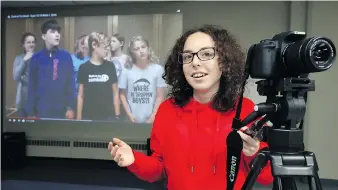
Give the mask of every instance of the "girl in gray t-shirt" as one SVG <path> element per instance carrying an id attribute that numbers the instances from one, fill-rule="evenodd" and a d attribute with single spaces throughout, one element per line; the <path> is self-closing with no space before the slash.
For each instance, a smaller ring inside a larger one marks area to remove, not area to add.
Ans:
<path id="1" fill-rule="evenodd" d="M 160 103 L 164 100 L 164 89 L 166 84 L 162 77 L 164 70 L 162 66 L 158 64 L 158 60 L 151 48 L 148 41 L 139 36 L 137 36 L 132 38 L 128 48 L 128 52 L 130 55 L 130 59 L 123 70 L 119 81 L 120 95 L 121 101 L 130 121 L 137 123 L 152 123 Z"/>

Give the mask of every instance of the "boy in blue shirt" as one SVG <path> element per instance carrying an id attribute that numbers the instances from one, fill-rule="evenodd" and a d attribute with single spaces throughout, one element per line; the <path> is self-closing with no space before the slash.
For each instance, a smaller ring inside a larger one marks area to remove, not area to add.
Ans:
<path id="1" fill-rule="evenodd" d="M 60 49 L 58 48 L 60 40 L 60 32 L 61 28 L 55 20 L 49 20 L 41 26 L 42 38 L 45 42 L 45 48 L 33 55 L 31 59 L 29 71 L 28 94 L 26 108 L 28 117 L 31 117 L 61 119 L 74 119 L 75 102 L 76 92 L 74 74 L 74 69 L 71 56 L 66 50 Z"/>

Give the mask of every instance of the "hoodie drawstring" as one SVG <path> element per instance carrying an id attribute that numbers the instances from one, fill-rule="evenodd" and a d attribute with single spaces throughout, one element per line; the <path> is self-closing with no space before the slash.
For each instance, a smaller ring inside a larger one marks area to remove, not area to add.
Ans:
<path id="1" fill-rule="evenodd" d="M 194 102 L 193 107 L 193 118 L 195 119 L 192 119 L 193 123 L 192 124 L 192 128 L 188 130 L 190 130 L 190 163 L 191 170 L 192 174 L 194 172 L 194 168 L 196 163 L 196 149 L 194 145 L 196 133 L 198 127 L 197 118 L 197 111 L 196 102 Z"/>
<path id="2" fill-rule="evenodd" d="M 212 155 L 214 160 L 213 161 L 213 173 L 216 174 L 216 168 L 218 160 L 219 153 L 218 152 L 216 148 L 217 147 L 220 145 L 217 143 L 226 143 L 224 142 L 217 142 L 217 137 L 219 134 L 220 127 L 221 123 L 221 114 L 218 114 L 217 117 L 216 125 L 214 129 L 213 138 L 212 151 Z"/>
<path id="3" fill-rule="evenodd" d="M 189 161 L 188 166 L 190 169 L 191 173 L 195 173 L 194 172 L 196 165 L 196 159 L 197 151 L 196 153 L 197 148 L 195 144 L 196 132 L 197 134 L 198 126 L 198 113 L 197 102 L 193 102 L 192 107 L 192 125 L 189 129 L 190 142 L 189 147 Z M 219 143 L 225 143 L 225 141 L 223 142 L 219 142 L 218 139 L 221 122 L 221 114 L 217 112 L 216 125 L 214 128 L 212 136 L 212 141 L 214 141 L 210 143 L 212 150 L 212 159 L 211 157 L 212 169 L 213 173 L 216 174 L 216 168 L 218 160 L 219 155 L 217 147 L 221 146 L 220 145 Z M 181 113 L 178 115 L 182 116 Z M 210 118 L 205 118 L 208 119 Z"/>

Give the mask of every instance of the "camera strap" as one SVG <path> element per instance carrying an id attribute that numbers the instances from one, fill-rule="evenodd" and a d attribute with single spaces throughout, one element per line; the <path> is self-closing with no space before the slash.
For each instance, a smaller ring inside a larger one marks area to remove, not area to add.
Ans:
<path id="1" fill-rule="evenodd" d="M 241 111 L 244 92 L 245 84 L 246 84 L 246 80 L 242 83 L 241 95 L 237 104 L 237 107 L 236 114 L 233 120 L 232 125 L 232 130 L 227 137 L 226 141 L 227 145 L 227 190 L 233 190 L 234 186 L 238 173 L 242 149 L 243 149 L 243 142 L 240 136 L 237 132 L 242 126 L 241 123 L 240 115 Z M 246 78 L 247 80 L 248 76 L 246 72 L 245 73 Z"/>

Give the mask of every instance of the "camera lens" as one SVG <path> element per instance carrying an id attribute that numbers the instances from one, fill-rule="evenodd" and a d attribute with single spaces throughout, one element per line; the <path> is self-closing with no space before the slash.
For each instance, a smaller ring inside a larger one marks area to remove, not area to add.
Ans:
<path id="1" fill-rule="evenodd" d="M 317 39 L 319 40 L 314 39 L 312 44 L 309 44 L 308 49 L 309 61 L 311 61 L 314 67 L 320 71 L 329 69 L 332 65 L 334 59 L 336 55 L 336 52 L 333 44 L 330 40 L 326 39 Z"/>
<path id="2" fill-rule="evenodd" d="M 324 43 L 322 44 L 321 44 L 314 48 L 312 52 L 313 56 L 313 59 L 317 62 L 323 62 L 327 61 L 330 57 L 330 53 L 329 48 L 326 43 L 325 45 Z"/>
<path id="3" fill-rule="evenodd" d="M 299 41 L 290 45 L 286 48 L 285 53 L 283 57 L 285 66 L 291 75 L 297 75 L 306 73 L 319 72 L 324 71 L 330 68 L 334 62 L 336 57 L 336 51 L 335 47 L 333 43 L 330 39 L 323 37 L 314 37 L 301 41 Z"/>

